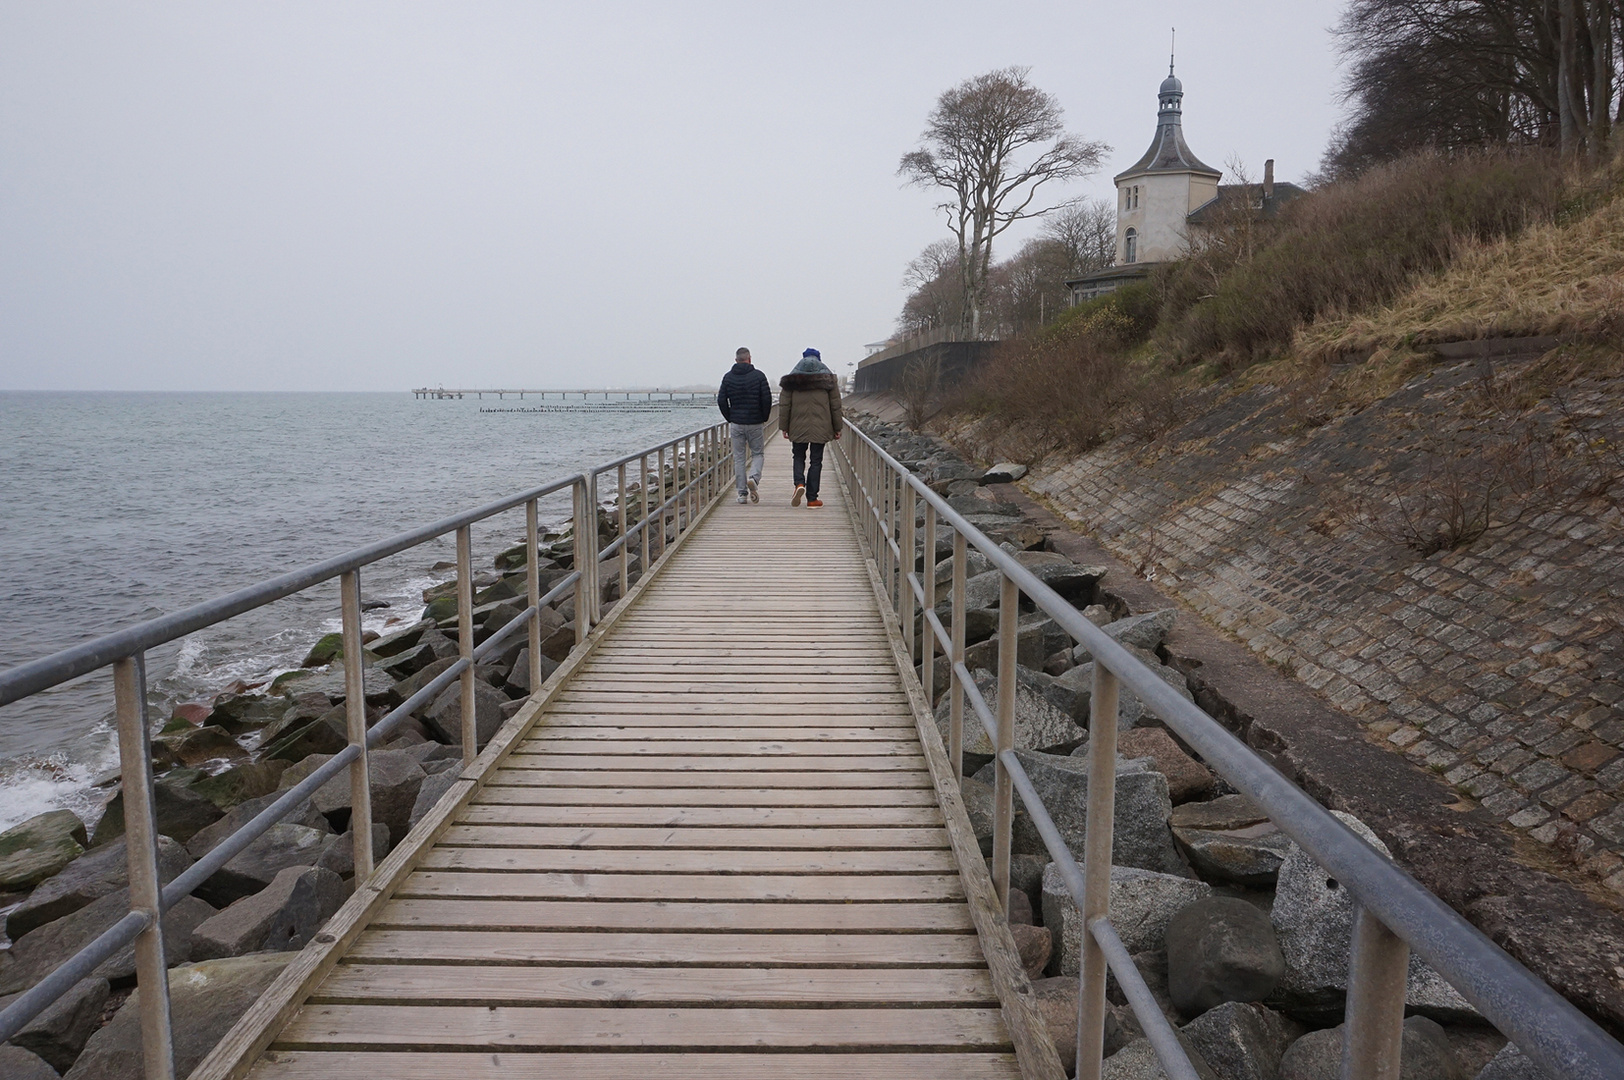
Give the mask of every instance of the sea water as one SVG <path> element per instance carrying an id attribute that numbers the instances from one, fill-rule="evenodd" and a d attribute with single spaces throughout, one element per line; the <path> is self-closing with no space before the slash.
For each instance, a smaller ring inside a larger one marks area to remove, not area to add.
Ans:
<path id="1" fill-rule="evenodd" d="M 480 412 L 538 404 L 532 399 L 416 400 L 408 393 L 0 393 L 0 670 L 581 470 L 719 420 L 710 403 L 566 412 Z M 57 806 L 94 818 L 108 789 L 92 789 L 94 778 L 116 765 L 110 668 L 0 708 L 0 829 Z M 148 655 L 149 700 L 156 725 L 178 701 L 205 700 L 237 679 L 253 682 L 297 665 L 316 637 L 340 627 L 337 579 L 158 648 Z M 454 558 L 454 537 L 448 536 L 361 571 L 362 598 L 390 605 L 367 612 L 365 626 L 381 631 L 417 618 L 423 589 L 450 576 L 430 567 Z M 476 569 L 489 568 L 492 555 L 524 537 L 522 507 L 472 529 Z M 563 521 L 570 509 L 564 492 L 543 503 L 543 521 Z M 613 475 L 599 483 L 612 494 Z"/>

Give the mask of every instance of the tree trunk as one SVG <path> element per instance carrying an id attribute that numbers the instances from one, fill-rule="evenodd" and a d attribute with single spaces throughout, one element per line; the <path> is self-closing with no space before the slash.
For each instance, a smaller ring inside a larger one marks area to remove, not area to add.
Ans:
<path id="1" fill-rule="evenodd" d="M 1557 92 L 1560 126 L 1560 151 L 1564 158 L 1574 155 L 1578 148 L 1578 118 L 1575 113 L 1571 92 L 1576 58 L 1576 22 L 1573 10 L 1576 0 L 1559 0 L 1558 14 L 1559 34 L 1557 81 Z"/>

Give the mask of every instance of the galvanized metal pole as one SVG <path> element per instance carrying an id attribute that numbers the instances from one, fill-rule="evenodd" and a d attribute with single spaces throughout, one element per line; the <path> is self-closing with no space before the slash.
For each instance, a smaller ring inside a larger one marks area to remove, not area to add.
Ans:
<path id="1" fill-rule="evenodd" d="M 1357 910 L 1352 938 L 1342 1060 L 1340 1071 L 1341 1080 L 1399 1080 L 1410 946 L 1361 906 Z"/>
<path id="2" fill-rule="evenodd" d="M 1100 1080 L 1103 1055 L 1107 968 L 1106 957 L 1087 927 L 1095 918 L 1108 918 L 1114 827 L 1115 773 L 1119 696 L 1119 679 L 1101 662 L 1096 661 L 1092 692 L 1089 743 L 1089 782 L 1084 844 L 1084 897 L 1076 1071 L 1077 1080 Z"/>
<path id="3" fill-rule="evenodd" d="M 457 560 L 458 630 L 459 655 L 467 664 L 461 675 L 461 723 L 463 758 L 465 764 L 471 764 L 477 754 L 477 728 L 475 706 L 474 636 L 472 612 L 473 604 L 473 578 L 471 562 L 471 527 L 465 525 L 456 530 Z"/>
<path id="4" fill-rule="evenodd" d="M 574 547 L 573 560 L 578 577 L 575 586 L 575 623 L 577 644 L 584 641 L 591 628 L 588 600 L 590 585 L 590 565 L 595 563 L 595 540 L 588 539 L 585 523 L 589 515 L 586 480 L 584 476 L 573 486 L 574 502 Z"/>
<path id="5" fill-rule="evenodd" d="M 343 657 L 345 679 L 347 736 L 350 744 L 358 748 L 358 754 L 349 767 L 351 795 L 351 826 L 355 883 L 363 882 L 370 876 L 373 866 L 371 835 L 372 818 L 365 693 L 364 685 L 365 655 L 362 639 L 359 570 L 341 574 L 341 590 Z"/>
<path id="6" fill-rule="evenodd" d="M 539 511 L 538 500 L 532 499 L 526 503 L 527 544 L 528 548 L 527 559 L 528 570 L 527 581 L 528 607 L 538 610 L 528 623 L 527 636 L 529 651 L 529 664 L 530 688 L 532 695 L 539 689 L 543 680 L 541 658 L 541 620 L 539 616 L 540 597 L 539 538 Z"/>
<path id="7" fill-rule="evenodd" d="M 998 659 L 997 734 L 994 751 L 996 756 L 1013 747 L 1017 673 L 1016 660 L 1019 590 L 1012 578 L 1001 576 Z M 995 756 L 993 881 L 996 893 L 1007 914 L 1013 826 L 1013 784 L 1001 757 Z"/>
<path id="8" fill-rule="evenodd" d="M 629 590 L 629 540 L 627 536 L 628 523 L 627 514 L 627 466 L 623 463 L 618 466 L 617 477 L 618 527 L 621 543 L 619 554 L 619 579 L 620 594 L 623 598 Z"/>
<path id="9" fill-rule="evenodd" d="M 172 1032 L 162 918 L 163 911 L 157 853 L 157 831 L 151 766 L 150 733 L 147 717 L 144 653 L 114 662 L 115 703 L 120 757 L 131 909 L 147 915 L 148 925 L 135 940 L 136 977 L 141 993 L 140 1018 L 144 1075 L 148 1080 L 174 1080 Z"/>
<path id="10" fill-rule="evenodd" d="M 965 692 L 959 672 L 964 660 L 965 644 L 967 541 L 963 533 L 955 527 L 951 588 L 952 618 L 951 634 L 949 751 L 955 779 L 963 781 L 963 740 Z"/>
<path id="11" fill-rule="evenodd" d="M 665 464 L 666 452 L 666 446 L 662 445 L 657 450 L 657 496 L 655 504 L 658 508 L 659 522 L 659 555 L 663 556 L 667 546 L 666 519 L 666 468 Z"/>
<path id="12" fill-rule="evenodd" d="M 934 504 L 927 500 L 925 510 L 922 583 L 924 597 L 923 612 L 927 614 L 934 611 L 936 600 L 936 512 Z M 934 681 L 934 659 L 937 643 L 935 633 L 926 621 L 922 621 L 920 673 L 927 707 L 933 707 L 935 702 Z"/>
<path id="13" fill-rule="evenodd" d="M 916 552 L 916 532 L 915 527 L 916 497 L 913 487 L 903 483 L 903 515 L 900 546 L 900 574 L 901 586 L 899 592 L 900 609 L 899 614 L 909 665 L 915 662 L 915 595 L 908 579 L 914 571 Z"/>
<path id="14" fill-rule="evenodd" d="M 601 586 L 599 574 L 600 567 L 598 557 L 600 542 L 598 527 L 598 493 L 596 473 L 589 471 L 585 474 L 585 502 L 587 526 L 586 535 L 588 556 L 587 565 L 590 572 L 590 587 L 587 593 L 588 630 L 601 620 Z"/>

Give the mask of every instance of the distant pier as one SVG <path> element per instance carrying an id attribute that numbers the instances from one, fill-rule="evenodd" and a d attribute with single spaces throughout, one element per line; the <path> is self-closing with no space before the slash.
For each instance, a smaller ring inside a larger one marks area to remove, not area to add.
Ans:
<path id="1" fill-rule="evenodd" d="M 605 401 L 618 400 L 694 400 L 711 397 L 712 390 L 651 389 L 578 389 L 564 390 L 552 389 L 466 388 L 424 387 L 413 389 L 414 398 L 432 400 L 461 399 L 468 395 L 481 399 L 489 394 L 501 399 L 513 394 L 522 400 L 531 395 L 545 401 L 551 396 L 563 401 L 576 397 L 584 401 L 597 397 Z"/>

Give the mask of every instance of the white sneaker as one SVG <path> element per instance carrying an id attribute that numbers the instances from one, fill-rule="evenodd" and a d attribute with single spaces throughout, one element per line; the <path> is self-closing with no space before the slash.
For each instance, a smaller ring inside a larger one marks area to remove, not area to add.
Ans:
<path id="1" fill-rule="evenodd" d="M 759 497 L 757 481 L 752 478 L 747 480 L 747 485 L 749 501 L 753 503 L 759 502 Z"/>
<path id="2" fill-rule="evenodd" d="M 744 493 L 740 493 L 737 498 L 737 503 L 741 505 L 747 504 L 750 500 L 748 495 Z"/>

